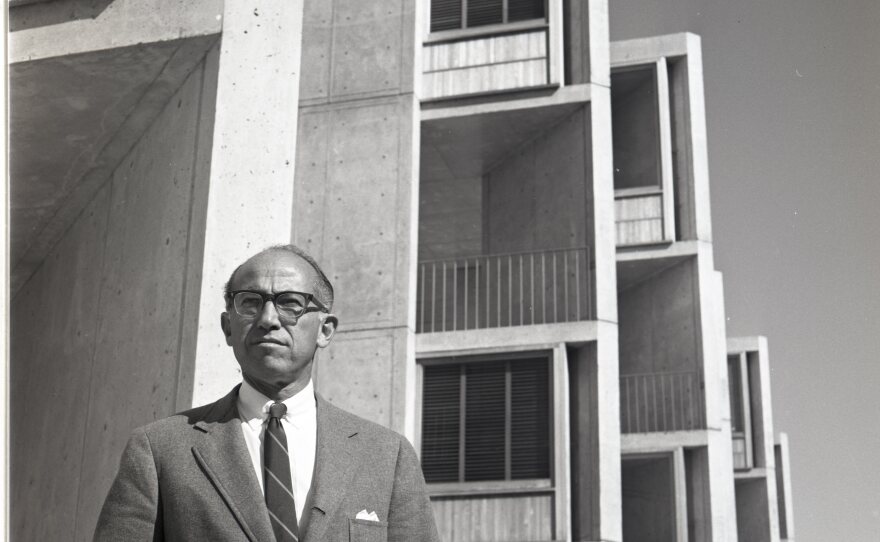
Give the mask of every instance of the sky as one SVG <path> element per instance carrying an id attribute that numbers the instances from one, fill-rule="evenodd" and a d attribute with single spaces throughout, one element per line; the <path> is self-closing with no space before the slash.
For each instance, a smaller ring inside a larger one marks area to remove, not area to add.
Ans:
<path id="1" fill-rule="evenodd" d="M 766 335 L 769 343 L 775 429 L 790 437 L 795 531 L 798 542 L 838 540 L 874 542 L 880 540 L 880 324 L 880 74 L 880 0 L 609 0 L 611 39 L 616 40 L 687 31 L 702 36 L 715 264 L 724 276 L 728 336 Z"/>

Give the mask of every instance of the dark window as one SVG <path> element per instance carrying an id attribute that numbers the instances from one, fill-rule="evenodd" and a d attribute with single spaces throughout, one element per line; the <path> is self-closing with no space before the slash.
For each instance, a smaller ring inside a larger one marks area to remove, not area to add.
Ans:
<path id="1" fill-rule="evenodd" d="M 730 390 L 731 427 L 733 433 L 741 433 L 745 431 L 744 416 L 744 407 L 742 383 L 740 365 L 740 356 L 728 356 L 728 375 Z"/>
<path id="2" fill-rule="evenodd" d="M 550 478 L 550 400 L 549 361 L 547 357 L 530 357 L 510 360 L 491 360 L 429 365 L 424 368 L 422 419 L 422 466 L 427 482 L 456 482 Z"/>
<path id="3" fill-rule="evenodd" d="M 545 0 L 431 0 L 431 32 L 446 30 L 467 28 L 545 18 Z"/>

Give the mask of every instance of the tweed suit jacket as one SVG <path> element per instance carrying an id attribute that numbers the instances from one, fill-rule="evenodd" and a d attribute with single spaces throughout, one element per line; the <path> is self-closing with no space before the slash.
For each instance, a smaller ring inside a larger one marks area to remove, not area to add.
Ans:
<path id="1" fill-rule="evenodd" d="M 272 542 L 274 537 L 262 491 L 245 443 L 236 404 L 238 387 L 218 401 L 135 429 L 123 453 L 119 471 L 101 511 L 94 537 L 95 541 L 233 541 Z M 316 465 L 310 495 L 303 513 L 301 539 L 305 542 L 336 541 L 435 542 L 439 540 L 421 469 L 413 448 L 406 439 L 388 429 L 341 410 L 318 396 Z M 376 511 L 379 523 L 355 518 L 359 510 Z"/>

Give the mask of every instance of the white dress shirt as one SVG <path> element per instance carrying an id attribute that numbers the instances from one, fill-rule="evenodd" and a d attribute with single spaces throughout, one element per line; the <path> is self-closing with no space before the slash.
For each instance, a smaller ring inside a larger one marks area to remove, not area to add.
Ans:
<path id="1" fill-rule="evenodd" d="M 316 401 L 311 380 L 305 388 L 292 397 L 282 401 L 288 408 L 281 422 L 287 439 L 294 496 L 298 522 L 302 523 L 302 515 L 311 485 L 316 453 Z M 269 405 L 275 403 L 244 381 L 239 389 L 238 409 L 242 422 L 242 429 L 257 477 L 264 491 L 262 444 L 268 422 Z"/>

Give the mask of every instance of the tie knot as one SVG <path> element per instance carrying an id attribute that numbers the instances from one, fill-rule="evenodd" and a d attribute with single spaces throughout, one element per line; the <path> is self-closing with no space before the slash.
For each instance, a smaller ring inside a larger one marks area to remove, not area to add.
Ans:
<path id="1" fill-rule="evenodd" d="M 280 419 L 285 415 L 287 408 L 285 404 L 280 402 L 276 402 L 270 406 L 269 411 L 270 418 L 276 418 Z"/>

